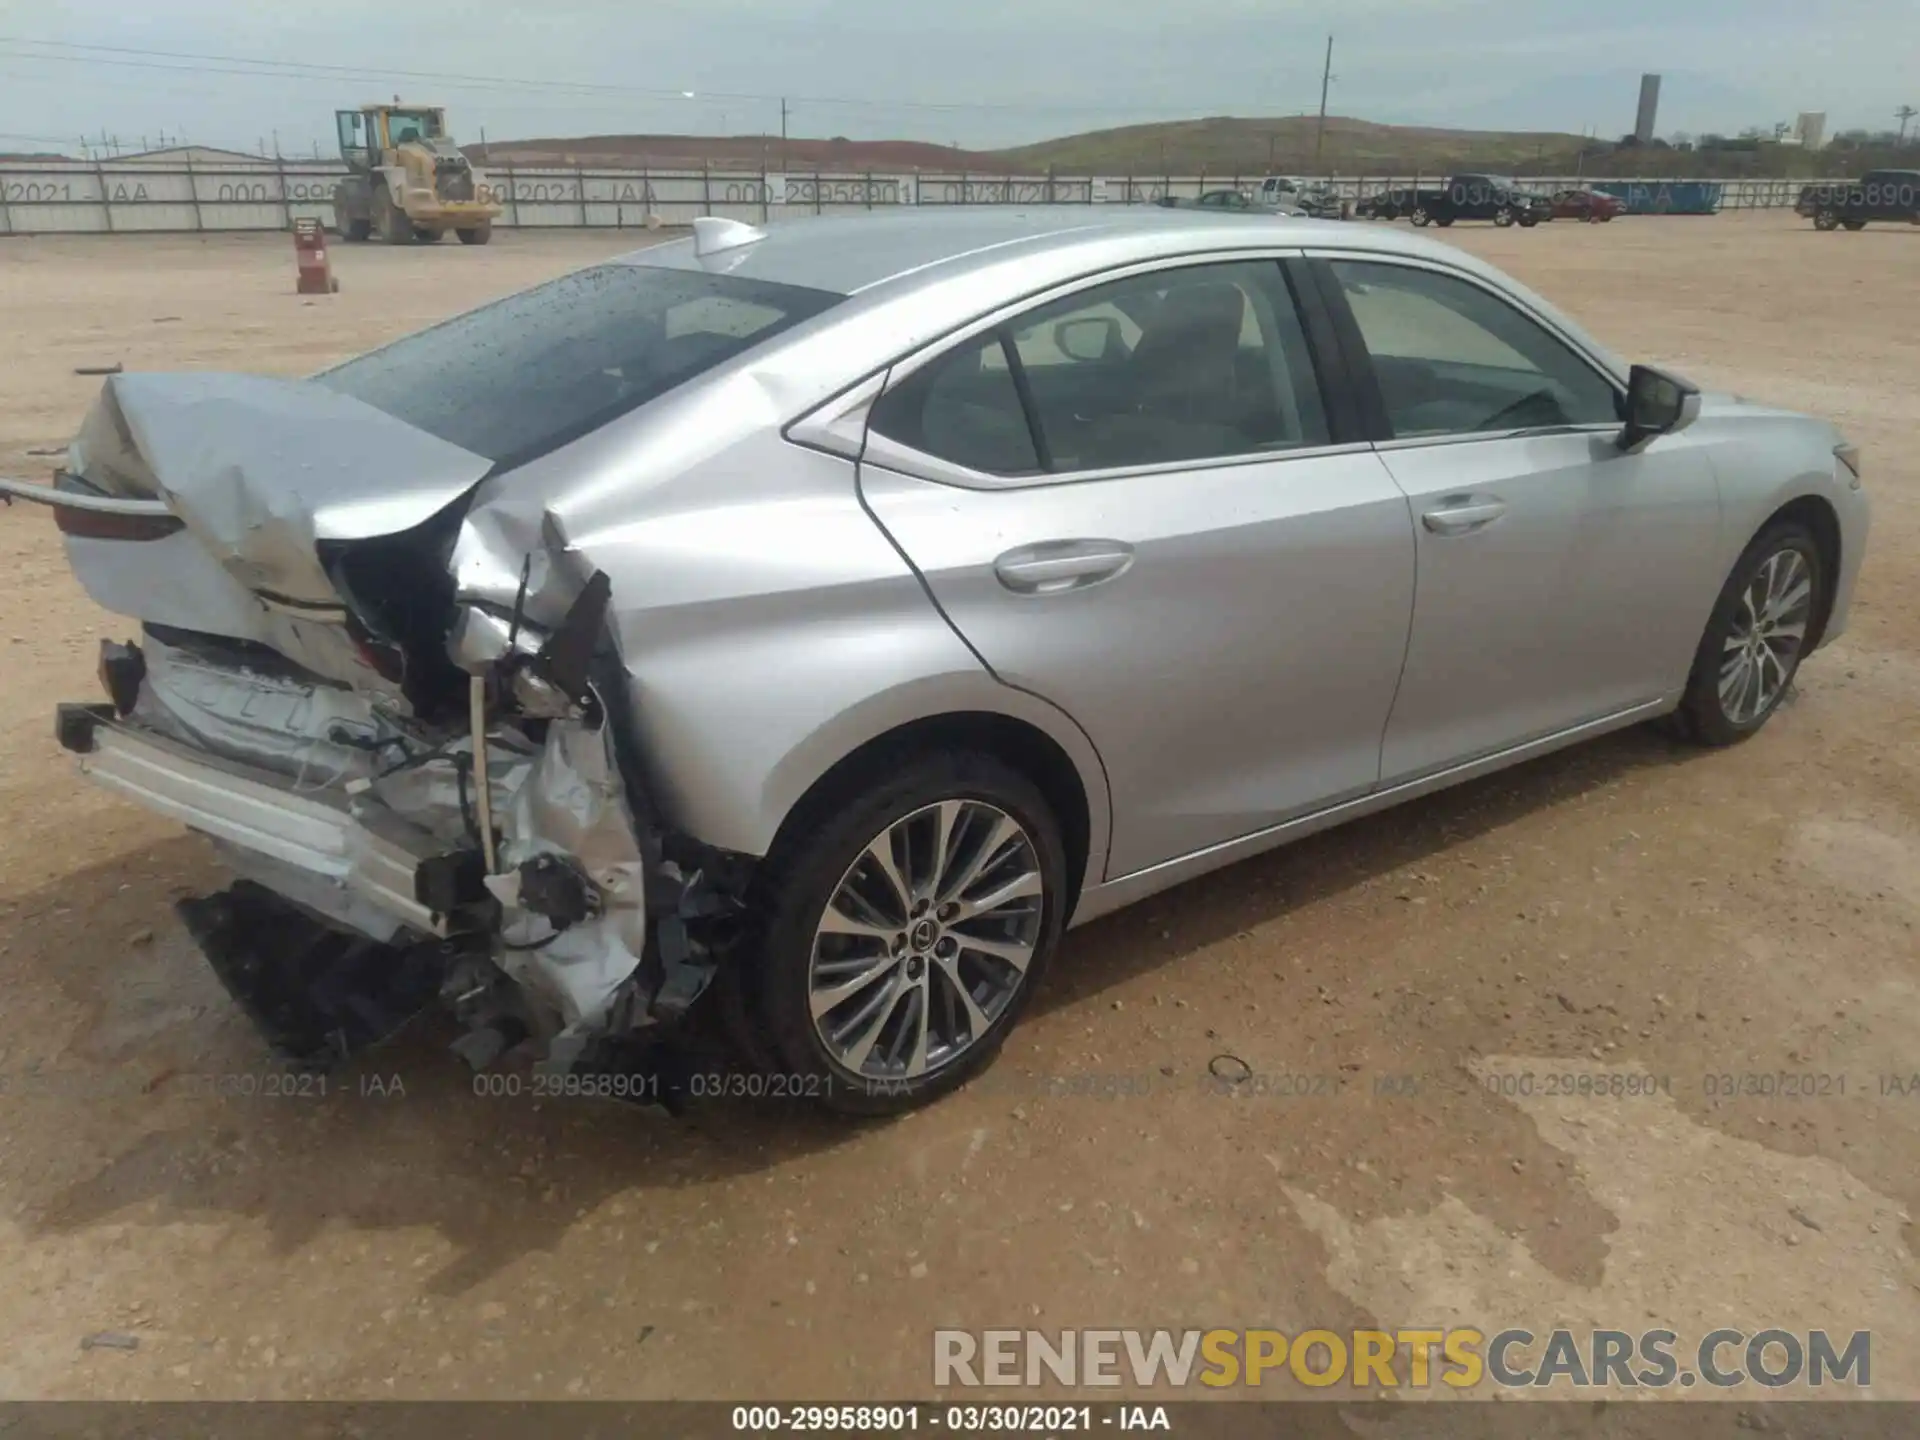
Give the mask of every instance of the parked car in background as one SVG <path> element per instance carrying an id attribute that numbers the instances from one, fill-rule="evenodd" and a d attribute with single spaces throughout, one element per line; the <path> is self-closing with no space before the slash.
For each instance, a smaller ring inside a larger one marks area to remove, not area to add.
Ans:
<path id="1" fill-rule="evenodd" d="M 1857 181 L 1820 182 L 1803 187 L 1795 207 L 1798 214 L 1812 219 L 1816 229 L 1829 231 L 1840 228 L 1858 232 L 1872 222 L 1920 224 L 1920 170 L 1883 169 L 1869 172 Z"/>
<path id="2" fill-rule="evenodd" d="M 1624 211 L 1624 203 L 1616 197 L 1589 187 L 1579 186 L 1558 190 L 1551 195 L 1552 217 L 1574 219 L 1591 223 L 1606 223 Z"/>
<path id="3" fill-rule="evenodd" d="M 1306 213 L 1298 204 L 1257 200 L 1238 190 L 1221 189 L 1205 192 L 1196 198 L 1164 196 L 1158 198 L 1154 204 L 1167 209 L 1192 209 L 1241 214 L 1298 217 Z"/>
<path id="4" fill-rule="evenodd" d="M 1540 296 L 1473 256 L 1402 232 L 1294 220 L 1255 225 L 1198 207 L 1015 207 L 800 220 L 767 229 L 702 217 L 690 237 L 589 266 L 301 380 L 203 372 L 113 375 L 84 422 L 54 487 L 0 481 L 3 492 L 51 506 L 80 584 L 141 634 L 101 650 L 102 695 L 58 708 L 57 735 L 92 781 L 211 837 L 241 879 L 180 909 L 218 974 L 283 1054 L 334 1065 L 438 1000 L 472 1065 L 523 1054 L 591 1094 L 659 1095 L 633 1051 L 671 1034 L 708 992 L 787 1095 L 871 1114 L 927 1103 L 987 1066 L 1041 985 L 1065 930 L 1297 837 L 1647 719 L 1714 747 L 1755 734 L 1783 701 L 1802 659 L 1845 628 L 1869 527 L 1859 456 L 1830 423 L 1697 388 L 1619 357 Z"/>

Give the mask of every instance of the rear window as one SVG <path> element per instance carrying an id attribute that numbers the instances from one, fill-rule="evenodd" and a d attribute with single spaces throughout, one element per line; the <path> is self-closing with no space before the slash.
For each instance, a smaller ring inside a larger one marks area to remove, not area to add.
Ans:
<path id="1" fill-rule="evenodd" d="M 829 292 L 699 272 L 615 263 L 579 271 L 435 326 L 318 375 L 314 379 L 507 469 L 558 448 L 837 303 L 843 297 Z"/>

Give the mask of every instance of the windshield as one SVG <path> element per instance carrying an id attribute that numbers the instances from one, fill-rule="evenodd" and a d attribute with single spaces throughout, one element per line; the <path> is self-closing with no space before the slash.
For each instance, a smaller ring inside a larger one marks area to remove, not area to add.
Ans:
<path id="1" fill-rule="evenodd" d="M 402 111 L 396 110 L 388 113 L 388 144 L 395 147 L 413 141 L 435 138 L 440 134 L 439 116 L 432 110 L 416 110 Z"/>
<path id="2" fill-rule="evenodd" d="M 576 272 L 423 331 L 313 377 L 316 382 L 365 402 L 507 469 L 567 444 L 841 300 L 829 292 L 689 271 L 611 263 Z"/>

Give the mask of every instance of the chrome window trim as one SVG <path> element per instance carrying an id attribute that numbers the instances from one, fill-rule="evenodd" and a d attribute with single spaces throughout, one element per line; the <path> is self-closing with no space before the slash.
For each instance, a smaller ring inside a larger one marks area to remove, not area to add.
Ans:
<path id="1" fill-rule="evenodd" d="M 1361 441 L 1258 452 L 1094 470 L 1031 473 L 1002 476 L 975 471 L 916 450 L 871 431 L 861 464 L 913 477 L 968 489 L 987 491 L 1028 489 L 1044 485 L 1088 483 L 1165 474 L 1190 474 L 1196 471 L 1272 464 L 1350 454 L 1371 453 L 1376 447 L 1369 442 Z"/>
<path id="2" fill-rule="evenodd" d="M 1559 425 L 1496 431 L 1453 433 L 1427 436 L 1415 436 L 1377 442 L 1374 448 L 1381 453 L 1510 439 L 1543 438 L 1577 434 L 1616 435 L 1622 430 L 1622 423 L 1616 422 L 1609 424 Z"/>

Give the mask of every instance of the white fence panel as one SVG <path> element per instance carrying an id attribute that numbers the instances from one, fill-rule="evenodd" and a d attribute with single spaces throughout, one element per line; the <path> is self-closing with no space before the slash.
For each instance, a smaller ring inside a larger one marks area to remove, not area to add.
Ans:
<path id="1" fill-rule="evenodd" d="M 502 228 L 543 228 L 684 226 L 707 214 L 761 224 L 815 215 L 864 213 L 908 206 L 1142 204 L 1170 196 L 1193 198 L 1210 189 L 1255 187 L 1257 176 L 992 176 L 956 174 L 772 173 L 482 165 L 485 185 L 503 201 Z M 278 161 L 197 167 L 153 162 L 74 162 L 0 163 L 0 235 L 285 229 L 309 216 L 331 223 L 333 186 L 348 172 L 337 163 Z M 1656 212 L 1666 208 L 1661 197 L 1711 186 L 1721 209 L 1792 207 L 1805 180 L 1590 179 L 1522 176 L 1522 183 L 1549 189 L 1590 182 L 1643 199 L 1638 208 Z M 1389 188 L 1441 184 L 1438 175 L 1334 176 L 1330 183 L 1350 202 Z"/>

